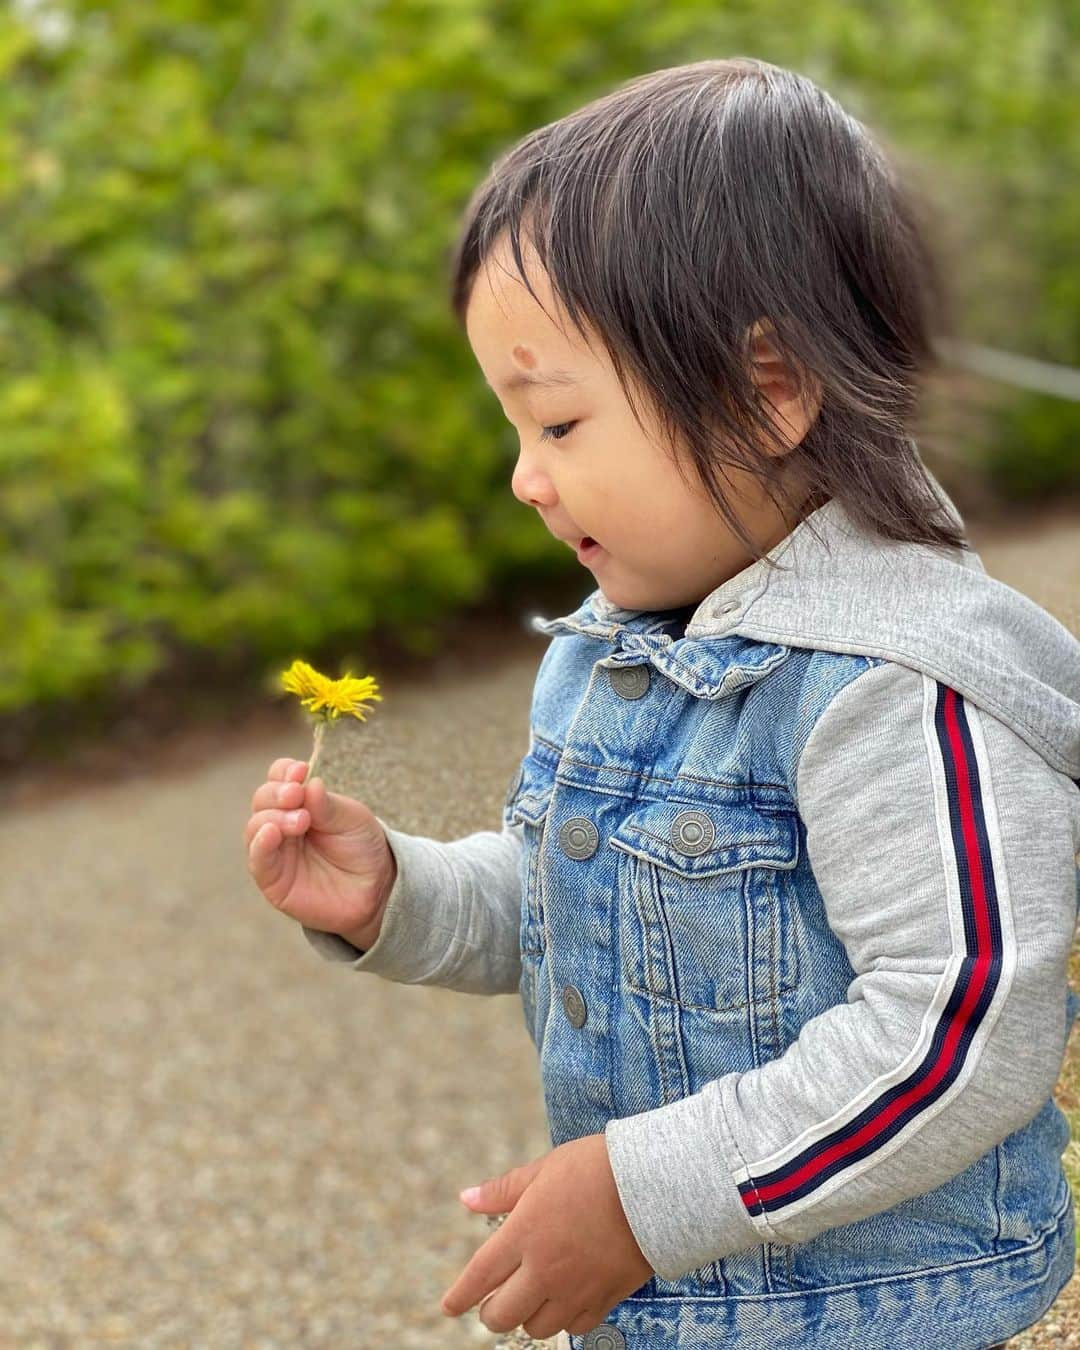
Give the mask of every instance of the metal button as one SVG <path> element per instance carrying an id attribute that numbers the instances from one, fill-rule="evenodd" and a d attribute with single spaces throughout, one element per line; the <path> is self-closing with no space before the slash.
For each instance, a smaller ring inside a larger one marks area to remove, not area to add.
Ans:
<path id="1" fill-rule="evenodd" d="M 650 674 L 648 665 L 640 664 L 638 665 L 609 668 L 610 683 L 617 694 L 626 699 L 633 700 L 640 698 L 647 692 L 650 686 Z"/>
<path id="2" fill-rule="evenodd" d="M 586 1334 L 583 1344 L 585 1350 L 625 1350 L 626 1342 L 624 1337 L 620 1330 L 613 1325 L 606 1324 L 592 1330 Z"/>
<path id="3" fill-rule="evenodd" d="M 599 842 L 598 830 L 590 819 L 583 817 L 576 817 L 567 820 L 559 830 L 559 844 L 563 851 L 570 857 L 577 859 L 587 859 L 595 853 Z"/>
<path id="4" fill-rule="evenodd" d="M 568 1020 L 573 1027 L 580 1028 L 586 1020 L 586 1007 L 580 991 L 574 985 L 569 985 L 564 988 L 562 999 L 564 1010 Z"/>
<path id="5" fill-rule="evenodd" d="M 672 822 L 671 831 L 672 840 L 678 852 L 691 856 L 699 855 L 710 848 L 715 838 L 715 827 L 709 816 L 697 810 L 687 810 L 679 813 Z"/>

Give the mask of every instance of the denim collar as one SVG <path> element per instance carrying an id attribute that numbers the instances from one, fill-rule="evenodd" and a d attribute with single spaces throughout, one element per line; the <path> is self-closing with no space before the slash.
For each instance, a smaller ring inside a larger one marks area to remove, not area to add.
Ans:
<path id="1" fill-rule="evenodd" d="M 758 681 L 789 657 L 790 646 L 748 639 L 733 633 L 719 634 L 719 641 L 700 641 L 690 637 L 674 638 L 665 630 L 667 615 L 655 612 L 626 610 L 614 605 L 597 589 L 571 614 L 550 620 L 534 615 L 528 623 L 532 631 L 549 636 L 573 633 L 595 638 L 616 648 L 603 663 L 610 666 L 641 664 L 644 659 L 699 699 L 714 699 Z"/>

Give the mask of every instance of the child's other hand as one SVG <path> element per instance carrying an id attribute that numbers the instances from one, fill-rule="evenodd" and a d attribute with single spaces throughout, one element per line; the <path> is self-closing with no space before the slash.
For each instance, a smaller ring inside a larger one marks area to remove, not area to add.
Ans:
<path id="1" fill-rule="evenodd" d="M 624 1213 L 609 1161 L 604 1135 L 600 1132 L 561 1145 L 534 1161 L 483 1184 L 469 1206 L 474 1212 L 510 1215 L 479 1249 L 442 1299 L 443 1312 L 456 1317 L 489 1295 L 478 1314 L 483 1325 L 495 1333 L 522 1327 L 530 1337 L 542 1340 L 565 1330 L 580 1335 L 602 1323 L 608 1312 L 654 1274 L 637 1244 Z"/>
<path id="2" fill-rule="evenodd" d="M 330 932 L 356 934 L 374 928 L 397 872 L 384 830 L 370 809 L 358 800 L 328 791 L 319 776 L 304 784 L 305 762 L 282 758 L 271 763 L 267 780 L 252 795 L 252 813 L 243 832 L 248 854 L 248 870 L 268 901 L 276 908 L 309 928 Z"/>

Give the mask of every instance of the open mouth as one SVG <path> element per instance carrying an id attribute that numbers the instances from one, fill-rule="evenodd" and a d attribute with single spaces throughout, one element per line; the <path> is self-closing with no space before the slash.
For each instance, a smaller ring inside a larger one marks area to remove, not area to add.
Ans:
<path id="1" fill-rule="evenodd" d="M 602 547 L 593 539 L 589 536 L 584 536 L 578 545 L 577 554 L 579 561 L 586 563 L 588 562 L 602 551 Z"/>

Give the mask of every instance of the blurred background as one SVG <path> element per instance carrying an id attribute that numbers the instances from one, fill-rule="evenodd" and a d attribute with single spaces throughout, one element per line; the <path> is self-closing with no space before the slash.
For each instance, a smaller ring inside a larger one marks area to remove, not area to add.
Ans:
<path id="1" fill-rule="evenodd" d="M 70 750 L 73 736 L 134 733 L 139 703 L 194 717 L 248 706 L 261 678 L 296 655 L 327 662 L 370 654 L 374 641 L 415 655 L 434 652 L 464 612 L 483 612 L 545 581 L 581 582 L 579 565 L 509 493 L 514 438 L 449 315 L 445 275 L 459 210 L 496 155 L 518 136 L 642 71 L 714 55 L 746 53 L 801 69 L 890 142 L 936 206 L 969 344 L 999 355 L 962 351 L 928 398 L 922 452 L 967 513 L 1021 512 L 1080 498 L 1080 388 L 1030 362 L 1080 366 L 1080 135 L 1076 9 L 1062 0 L 1004 3 L 631 3 L 604 0 L 419 3 L 154 0 L 154 4 L 11 0 L 0 9 L 0 471 L 0 758 L 8 766 Z"/>
<path id="2" fill-rule="evenodd" d="M 1063 0 L 725 3 L 701 0 L 127 0 L 4 0 L 0 5 L 0 748 L 6 810 L 0 824 L 6 955 L 0 1223 L 0 1345 L 427 1346 L 483 1343 L 483 1327 L 443 1324 L 437 1300 L 482 1236 L 451 1208 L 459 1186 L 528 1160 L 547 1146 L 531 1054 L 514 1004 L 351 979 L 325 965 L 250 887 L 240 840 L 250 797 L 274 755 L 309 756 L 310 725 L 281 706 L 277 676 L 297 655 L 330 672 L 376 673 L 389 697 L 369 731 L 373 806 L 401 827 L 444 839 L 497 825 L 506 781 L 527 746 L 528 696 L 542 647 L 520 632 L 526 610 L 576 606 L 593 581 L 508 489 L 517 443 L 449 314 L 446 274 L 459 211 L 496 156 L 519 136 L 646 70 L 723 55 L 753 55 L 809 74 L 886 141 L 934 207 L 964 330 L 927 395 L 919 445 L 966 518 L 988 568 L 1080 633 L 1080 152 L 1078 11 Z M 1080 1333 L 1059 1318 L 1031 1344 L 1080 1344 Z M 432 1233 L 453 1253 L 432 1267 Z M 1060 1098 L 1073 1116 L 1075 1067 Z"/>

